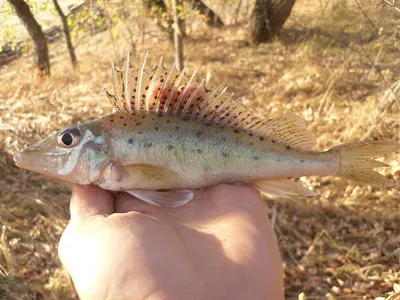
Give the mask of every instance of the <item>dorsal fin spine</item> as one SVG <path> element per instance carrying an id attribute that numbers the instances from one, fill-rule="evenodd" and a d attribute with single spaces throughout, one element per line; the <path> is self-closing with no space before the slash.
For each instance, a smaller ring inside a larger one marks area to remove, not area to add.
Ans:
<path id="1" fill-rule="evenodd" d="M 148 52 L 146 52 L 143 60 L 141 64 L 140 70 L 138 75 L 136 87 L 135 108 L 135 111 L 140 111 L 141 107 L 142 98 L 141 95 L 141 91 L 143 75 L 146 62 L 147 58 Z"/>
<path id="2" fill-rule="evenodd" d="M 205 105 L 206 107 L 209 100 L 210 99 L 214 98 L 214 95 L 216 95 L 221 87 L 221 85 L 219 85 L 219 86 L 210 93 L 212 94 L 207 95 L 197 107 L 195 111 L 194 109 L 193 116 L 194 116 L 199 113 L 200 114 L 204 108 Z"/>
<path id="3" fill-rule="evenodd" d="M 213 121 L 217 122 L 218 118 L 219 118 L 219 114 L 227 104 L 231 102 L 231 100 L 234 95 L 234 93 L 232 93 L 215 111 L 206 118 L 206 121 Z"/>
<path id="4" fill-rule="evenodd" d="M 117 84 L 116 69 L 114 63 L 112 63 L 112 80 L 114 92 L 114 96 L 115 95 L 117 99 L 120 99 L 120 97 L 118 89 Z M 118 110 L 120 108 L 119 105 L 116 105 Z"/>
<path id="5" fill-rule="evenodd" d="M 184 74 L 187 68 L 187 66 L 185 66 L 180 72 L 177 79 L 176 78 L 175 82 L 171 88 L 171 91 L 170 91 L 167 99 L 165 104 L 164 105 L 164 113 L 167 113 L 169 109 L 169 105 L 174 94 L 177 89 L 178 88 L 181 81 L 184 76 Z"/>
<path id="6" fill-rule="evenodd" d="M 160 104 L 161 100 L 161 95 L 162 93 L 165 89 L 168 83 L 172 73 L 175 68 L 176 64 L 176 62 L 174 61 L 163 83 L 159 89 L 159 90 L 156 97 L 155 112 L 158 113 L 159 111 Z"/>
<path id="7" fill-rule="evenodd" d="M 205 115 L 211 108 L 215 106 L 215 105 L 226 92 L 227 88 L 228 87 L 225 87 L 218 96 L 207 105 L 202 111 L 199 116 L 200 119 L 203 119 Z"/>
<path id="8" fill-rule="evenodd" d="M 182 91 L 181 92 L 175 105 L 173 110 L 173 114 L 176 114 L 178 109 L 180 106 L 185 94 L 190 86 L 190 85 L 194 79 L 197 73 L 197 70 L 195 70 L 190 78 L 186 84 L 184 90 Z"/>
<path id="9" fill-rule="evenodd" d="M 231 105 L 232 105 L 231 109 L 227 109 L 220 117 L 220 120 L 223 116 L 225 118 L 220 123 L 220 125 L 224 125 L 228 123 L 230 119 L 234 117 L 234 113 L 236 109 L 241 103 L 240 99 L 235 101 L 231 101 Z M 228 113 L 229 113 L 229 116 L 225 117 Z"/>
<path id="10" fill-rule="evenodd" d="M 129 82 L 130 60 L 130 55 L 128 51 L 125 67 L 124 74 L 124 96 L 127 110 L 130 112 L 132 111 L 130 104 L 131 94 L 131 90 Z"/>
<path id="11" fill-rule="evenodd" d="M 151 96 L 152 97 L 154 90 L 156 87 L 154 83 L 155 83 L 158 78 L 160 69 L 164 68 L 163 67 L 162 63 L 163 61 L 163 57 L 161 56 L 159 61 L 156 67 L 152 76 L 154 76 L 153 77 L 150 82 L 149 87 L 147 91 L 145 102 L 145 107 L 146 111 L 149 111 L 149 106 Z M 156 109 L 154 106 L 154 110 Z"/>
<path id="12" fill-rule="evenodd" d="M 201 79 L 203 80 L 200 82 L 192 93 L 184 107 L 181 113 L 181 117 L 185 117 L 186 115 L 186 113 L 191 103 L 196 96 L 201 87 L 205 86 L 204 85 L 205 79 Z"/>

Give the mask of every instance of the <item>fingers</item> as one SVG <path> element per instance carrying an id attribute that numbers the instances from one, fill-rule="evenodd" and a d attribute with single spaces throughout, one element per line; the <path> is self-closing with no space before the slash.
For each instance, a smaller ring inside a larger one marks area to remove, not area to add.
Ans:
<path id="1" fill-rule="evenodd" d="M 114 199 L 111 193 L 98 187 L 92 185 L 90 186 L 80 186 L 74 185 L 73 187 L 71 201 L 70 206 L 71 216 L 71 220 L 80 219 L 85 219 L 97 215 L 109 215 L 114 213 Z"/>

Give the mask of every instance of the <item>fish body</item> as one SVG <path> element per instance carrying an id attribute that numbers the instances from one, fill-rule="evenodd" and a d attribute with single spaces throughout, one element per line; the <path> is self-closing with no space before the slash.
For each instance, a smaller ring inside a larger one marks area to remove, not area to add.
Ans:
<path id="1" fill-rule="evenodd" d="M 251 182 L 255 180 L 266 179 L 276 179 L 309 175 L 316 175 L 337 174 L 339 166 L 339 153 L 330 153 L 302 152 L 262 136 L 253 134 L 228 127 L 222 127 L 176 116 L 162 116 L 151 113 L 142 112 L 135 115 L 113 114 L 104 118 L 99 122 L 106 135 L 111 136 L 108 140 L 115 169 L 119 169 L 114 176 L 115 180 L 110 180 L 107 171 L 99 180 L 99 185 L 109 189 L 128 190 L 137 188 L 142 189 L 171 189 L 198 188 L 223 183 Z M 140 174 L 140 172 L 135 173 L 135 165 L 143 166 L 147 164 L 168 170 L 172 174 L 176 174 L 178 181 L 171 175 L 168 180 L 157 182 L 143 178 L 132 178 L 133 174 Z M 126 174 L 119 179 L 121 171 Z M 123 166 L 128 166 L 126 170 Z"/>
<path id="2" fill-rule="evenodd" d="M 202 82 L 194 82 L 194 75 L 188 77 L 182 72 L 164 68 L 160 62 L 156 68 L 145 73 L 143 61 L 141 68 L 132 70 L 128 60 L 123 73 L 113 68 L 114 95 L 107 94 L 116 112 L 96 120 L 67 128 L 27 148 L 14 157 L 18 166 L 75 184 L 95 184 L 105 189 L 116 191 L 126 191 L 149 203 L 167 206 L 180 206 L 194 198 L 191 190 L 223 183 L 240 183 L 253 186 L 263 192 L 282 197 L 293 195 L 316 195 L 288 178 L 312 175 L 334 175 L 343 176 L 357 181 L 380 186 L 393 186 L 392 182 L 370 169 L 384 165 L 371 158 L 400 149 L 399 145 L 392 142 L 364 142 L 339 146 L 325 152 L 316 152 L 311 150 L 315 140 L 312 134 L 306 130 L 304 121 L 293 113 L 268 120 L 260 120 L 239 102 L 226 95 L 224 89 L 207 90 Z M 132 83 L 128 78 L 134 78 Z"/>

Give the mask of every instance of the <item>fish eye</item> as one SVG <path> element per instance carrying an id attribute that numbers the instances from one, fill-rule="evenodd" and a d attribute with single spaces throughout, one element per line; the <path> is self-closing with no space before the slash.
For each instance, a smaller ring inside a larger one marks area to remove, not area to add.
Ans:
<path id="1" fill-rule="evenodd" d="M 80 133 L 78 128 L 69 128 L 59 134 L 58 139 L 58 143 L 60 146 L 67 147 L 72 147 L 79 143 L 80 137 Z"/>

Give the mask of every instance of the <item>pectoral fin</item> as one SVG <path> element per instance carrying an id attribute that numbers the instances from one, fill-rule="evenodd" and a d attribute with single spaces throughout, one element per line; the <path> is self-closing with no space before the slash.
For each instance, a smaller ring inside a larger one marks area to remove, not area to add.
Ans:
<path id="1" fill-rule="evenodd" d="M 306 188 L 300 184 L 294 181 L 287 179 L 283 179 L 281 180 L 257 181 L 252 183 L 252 186 L 260 191 L 270 195 L 285 198 L 289 198 L 292 196 L 318 196 L 314 192 Z"/>
<path id="2" fill-rule="evenodd" d="M 123 166 L 124 170 L 129 175 L 129 182 L 136 182 L 140 183 L 140 189 L 152 190 L 157 189 L 174 189 L 179 187 L 180 185 L 181 178 L 179 174 L 169 169 L 153 165 L 147 164 L 132 164 Z M 130 186 L 129 184 L 125 184 L 126 187 Z"/>
<path id="3" fill-rule="evenodd" d="M 150 204 L 158 206 L 171 207 L 178 207 L 187 204 L 193 197 L 193 192 L 189 190 L 178 190 L 164 191 L 142 190 L 137 190 L 125 191 L 128 193 Z"/>

